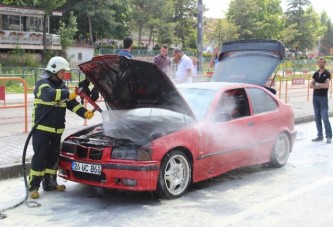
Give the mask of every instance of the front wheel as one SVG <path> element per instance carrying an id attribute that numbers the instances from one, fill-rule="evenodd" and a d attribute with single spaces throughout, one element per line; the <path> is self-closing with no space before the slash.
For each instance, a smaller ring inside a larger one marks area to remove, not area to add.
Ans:
<path id="1" fill-rule="evenodd" d="M 288 160 L 291 148 L 291 143 L 289 138 L 287 134 L 285 133 L 281 133 L 278 137 L 274 143 L 273 148 L 271 153 L 270 162 L 271 166 L 276 167 L 280 167 L 286 164 L 287 160 Z"/>
<path id="2" fill-rule="evenodd" d="M 163 159 L 159 174 L 158 185 L 158 192 L 161 197 L 170 199 L 179 197 L 186 191 L 189 186 L 191 182 L 191 165 L 187 156 L 183 152 L 179 151 L 173 151 L 168 153 L 164 159 Z"/>

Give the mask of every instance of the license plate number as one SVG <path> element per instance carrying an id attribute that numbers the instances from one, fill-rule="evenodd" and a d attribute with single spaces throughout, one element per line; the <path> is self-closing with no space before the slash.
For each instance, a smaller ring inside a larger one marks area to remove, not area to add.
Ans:
<path id="1" fill-rule="evenodd" d="M 72 170 L 75 171 L 87 173 L 98 175 L 101 175 L 102 169 L 101 165 L 90 164 L 86 163 L 76 162 L 72 162 Z"/>

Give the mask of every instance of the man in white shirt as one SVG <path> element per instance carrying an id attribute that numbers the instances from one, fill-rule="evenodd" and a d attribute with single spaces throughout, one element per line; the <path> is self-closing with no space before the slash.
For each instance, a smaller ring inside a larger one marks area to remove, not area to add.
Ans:
<path id="1" fill-rule="evenodd" d="M 192 61 L 189 57 L 185 55 L 181 49 L 177 47 L 176 46 L 173 50 L 173 57 L 175 62 L 178 62 L 178 65 L 175 77 L 175 83 L 191 83 L 192 81 Z"/>

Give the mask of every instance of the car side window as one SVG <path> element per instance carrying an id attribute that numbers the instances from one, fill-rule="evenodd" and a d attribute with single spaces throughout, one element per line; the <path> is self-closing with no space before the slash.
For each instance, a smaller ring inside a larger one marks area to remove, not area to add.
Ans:
<path id="1" fill-rule="evenodd" d="M 255 114 L 259 114 L 261 113 L 273 111 L 277 109 L 278 107 L 278 105 L 274 99 L 275 98 L 273 98 L 263 90 L 256 88 L 248 88 L 247 91 L 249 95 L 253 108 L 254 115 Z"/>
<path id="2" fill-rule="evenodd" d="M 216 108 L 216 113 L 230 113 L 232 118 L 233 119 L 248 116 L 250 115 L 249 106 L 247 96 L 245 91 L 242 87 L 242 89 L 232 89 L 224 92 L 221 96 Z"/>

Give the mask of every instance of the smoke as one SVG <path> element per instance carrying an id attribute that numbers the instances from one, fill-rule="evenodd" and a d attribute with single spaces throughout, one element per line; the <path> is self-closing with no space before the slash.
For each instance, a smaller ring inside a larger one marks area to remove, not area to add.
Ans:
<path id="1" fill-rule="evenodd" d="M 191 119 L 188 117 L 186 117 L 182 114 L 174 112 L 169 110 L 154 108 L 138 108 L 140 109 L 122 110 L 116 110 L 104 111 L 102 112 L 103 126 L 103 131 L 104 135 L 115 138 L 122 139 L 126 139 L 131 141 L 137 144 L 143 145 L 155 139 L 180 129 L 186 126 L 191 123 Z"/>

